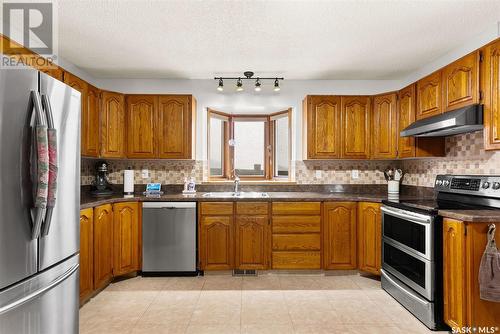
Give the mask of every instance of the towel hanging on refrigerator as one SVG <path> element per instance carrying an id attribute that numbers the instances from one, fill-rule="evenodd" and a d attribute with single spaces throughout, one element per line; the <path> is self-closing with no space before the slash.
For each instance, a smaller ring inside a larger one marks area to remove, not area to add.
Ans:
<path id="1" fill-rule="evenodd" d="M 495 224 L 490 224 L 487 234 L 488 240 L 487 245 L 482 257 L 479 270 L 479 275 L 480 297 L 481 299 L 494 302 L 500 302 L 500 252 L 497 248 L 495 241 L 495 232 L 496 228 Z"/>

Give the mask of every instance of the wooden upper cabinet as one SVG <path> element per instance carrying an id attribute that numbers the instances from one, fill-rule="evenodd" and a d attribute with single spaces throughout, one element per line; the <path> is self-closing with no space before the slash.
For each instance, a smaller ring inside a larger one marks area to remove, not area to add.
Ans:
<path id="1" fill-rule="evenodd" d="M 465 106 L 478 103 L 479 99 L 479 50 L 472 53 L 450 64 L 443 69 L 443 110 L 444 112 L 456 109 Z"/>
<path id="2" fill-rule="evenodd" d="M 234 256 L 233 223 L 232 225 L 233 216 L 201 216 L 200 225 L 200 254 L 201 270 L 230 270 L 234 268 Z"/>
<path id="3" fill-rule="evenodd" d="M 359 270 L 369 272 L 380 276 L 381 262 L 381 244 L 382 236 L 380 203 L 358 202 L 358 252 Z"/>
<path id="4" fill-rule="evenodd" d="M 102 104 L 100 121 L 101 123 L 101 156 L 105 158 L 125 158 L 125 130 L 124 95 L 119 93 L 103 91 L 101 95 Z"/>
<path id="5" fill-rule="evenodd" d="M 169 159 L 193 159 L 194 153 L 194 139 L 193 137 L 194 133 L 193 129 L 194 123 L 194 113 L 196 109 L 196 101 L 191 95 L 163 95 L 159 96 L 158 113 L 158 157 Z"/>
<path id="6" fill-rule="evenodd" d="M 127 112 L 126 110 L 127 133 L 127 158 L 154 158 L 155 156 L 156 117 L 158 101 L 157 96 L 151 95 L 127 95 L 126 100 Z"/>
<path id="7" fill-rule="evenodd" d="M 445 321 L 449 326 L 456 327 L 460 327 L 465 326 L 465 286 L 466 275 L 465 251 L 465 226 L 462 222 L 448 219 L 445 219 L 443 223 L 443 254 L 444 258 L 443 262 L 444 268 L 443 267 L 444 308 L 444 317 Z"/>
<path id="8" fill-rule="evenodd" d="M 417 82 L 417 100 L 416 119 L 418 120 L 437 115 L 443 113 L 442 102 L 442 72 L 443 71 L 439 70 L 422 79 Z"/>
<path id="9" fill-rule="evenodd" d="M 341 98 L 338 96 L 307 96 L 304 101 L 304 110 L 303 110 L 305 126 L 304 127 L 304 141 L 306 141 L 307 150 L 305 159 L 331 159 L 340 158 L 340 120 Z"/>
<path id="10" fill-rule="evenodd" d="M 270 221 L 268 215 L 237 215 L 235 221 L 235 269 L 267 269 L 270 255 L 269 251 L 270 239 Z"/>
<path id="11" fill-rule="evenodd" d="M 81 93 L 81 141 L 81 155 L 87 155 L 87 138 L 86 136 L 89 129 L 87 128 L 89 120 L 88 103 L 88 83 L 76 76 L 68 72 L 64 72 L 63 79 L 64 83 L 68 85 Z"/>
<path id="12" fill-rule="evenodd" d="M 496 150 L 500 149 L 500 40 L 489 45 L 484 49 L 483 74 L 484 108 L 484 146 L 486 150 Z"/>
<path id="13" fill-rule="evenodd" d="M 94 286 L 93 283 L 94 264 L 93 253 L 94 246 L 93 239 L 93 208 L 89 208 L 80 211 L 80 268 L 79 266 L 80 273 L 80 302 L 85 301 L 90 296 L 93 291 Z"/>
<path id="14" fill-rule="evenodd" d="M 356 269 L 357 265 L 357 248 L 356 223 L 357 219 L 356 214 L 357 202 L 324 202 L 323 223 L 324 228 L 323 237 L 323 242 L 324 248 L 323 255 L 324 269 Z"/>
<path id="15" fill-rule="evenodd" d="M 348 159 L 368 159 L 370 156 L 370 130 L 371 126 L 370 121 L 370 117 L 371 109 L 369 96 L 343 96 L 341 99 L 341 130 L 342 134 L 341 143 L 341 157 Z"/>
<path id="16" fill-rule="evenodd" d="M 400 158 L 415 157 L 415 137 L 402 137 L 398 134 L 415 121 L 415 85 L 413 84 L 402 89 L 398 93 L 398 102 L 399 100 L 398 109 L 398 131 L 397 135 L 398 139 L 398 157 Z"/>
<path id="17" fill-rule="evenodd" d="M 123 203 L 117 203 L 113 205 L 113 242 L 114 246 L 113 259 L 114 264 L 113 269 L 114 276 L 122 275 L 139 270 L 139 241 L 140 219 L 140 204 L 137 202 L 125 202 Z"/>
<path id="18" fill-rule="evenodd" d="M 397 129 L 397 97 L 396 93 L 375 96 L 373 100 L 372 129 L 372 158 L 379 159 L 393 159 L 397 157 L 397 140 L 398 136 Z"/>
<path id="19" fill-rule="evenodd" d="M 89 85 L 88 87 L 87 102 L 87 109 L 82 111 L 81 140 L 81 145 L 82 149 L 81 154 L 84 156 L 99 157 L 100 139 L 99 133 L 100 129 L 100 123 L 99 119 L 100 111 L 100 90 L 93 86 Z"/>
<path id="20" fill-rule="evenodd" d="M 107 285 L 111 280 L 113 276 L 113 213 L 111 204 L 108 204 L 100 206 L 94 208 L 94 233 L 93 237 L 94 245 L 94 289 L 99 289 Z"/>
<path id="21" fill-rule="evenodd" d="M 52 67 L 54 68 L 44 68 L 38 69 L 42 72 L 45 73 L 53 78 L 54 78 L 60 81 L 64 81 L 64 70 L 61 68 L 57 66 Z"/>

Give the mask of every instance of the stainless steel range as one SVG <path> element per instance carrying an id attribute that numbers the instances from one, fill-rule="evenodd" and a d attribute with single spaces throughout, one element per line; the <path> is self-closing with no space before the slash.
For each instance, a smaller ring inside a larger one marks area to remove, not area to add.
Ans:
<path id="1" fill-rule="evenodd" d="M 465 209 L 470 210 L 483 209 L 500 209 L 500 176 L 490 176 L 468 175 L 463 176 L 447 175 L 438 175 L 435 182 L 436 200 L 402 201 L 383 201 L 382 212 L 382 287 L 411 312 L 429 328 L 435 330 L 447 328 L 443 321 L 442 231 L 442 219 L 437 212 L 441 209 Z"/>

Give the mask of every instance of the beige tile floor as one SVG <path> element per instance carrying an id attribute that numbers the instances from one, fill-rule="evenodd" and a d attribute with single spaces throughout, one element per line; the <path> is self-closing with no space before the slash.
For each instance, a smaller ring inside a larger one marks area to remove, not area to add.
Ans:
<path id="1" fill-rule="evenodd" d="M 105 334 L 122 333 L 144 334 L 189 333 L 248 333 L 263 334 L 316 333 L 379 334 L 406 333 L 411 334 L 432 333 L 386 293 L 381 289 L 379 280 L 353 273 L 346 275 L 326 276 L 322 274 L 304 275 L 267 273 L 257 277 L 233 277 L 229 275 L 213 275 L 202 277 L 166 278 L 149 278 L 137 277 L 112 284 L 80 309 L 80 334 L 101 333 Z"/>

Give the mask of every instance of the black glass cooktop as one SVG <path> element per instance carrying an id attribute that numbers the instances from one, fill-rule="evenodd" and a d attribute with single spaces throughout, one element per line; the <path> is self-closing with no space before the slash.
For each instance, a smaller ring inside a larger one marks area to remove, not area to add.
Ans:
<path id="1" fill-rule="evenodd" d="M 437 215 L 438 210 L 492 210 L 496 208 L 492 207 L 468 203 L 465 203 L 461 201 L 456 201 L 444 200 L 440 199 L 432 200 L 427 199 L 425 200 L 406 200 L 402 201 L 394 200 L 383 200 L 382 203 L 388 206 L 390 206 L 419 213 L 426 214 Z"/>

